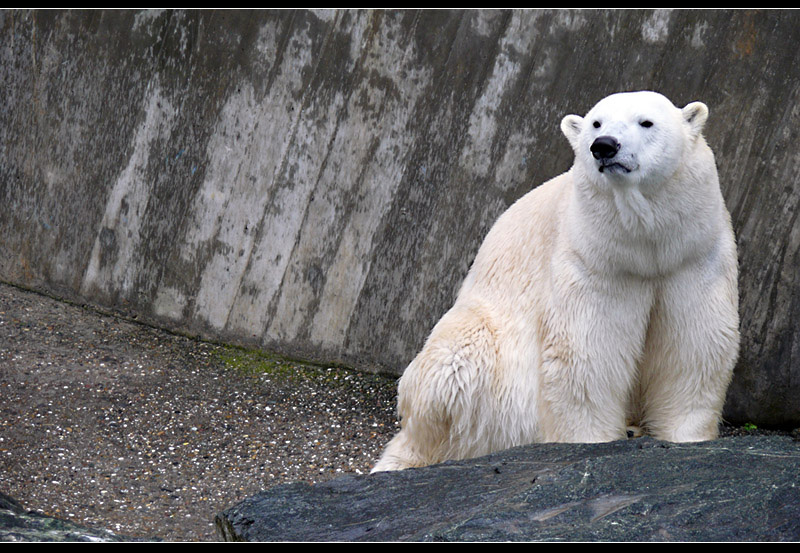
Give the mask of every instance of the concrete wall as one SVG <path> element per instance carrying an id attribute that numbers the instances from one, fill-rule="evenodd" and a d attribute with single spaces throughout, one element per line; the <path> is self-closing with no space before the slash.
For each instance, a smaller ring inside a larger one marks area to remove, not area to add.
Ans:
<path id="1" fill-rule="evenodd" d="M 722 184 L 740 244 L 743 349 L 725 412 L 733 422 L 800 423 L 800 335 L 793 322 L 800 316 L 798 269 L 798 165 L 800 16 L 793 11 L 275 11 L 0 11 L 0 75 L 3 91 L 0 119 L 0 279 L 115 310 L 180 331 L 373 370 L 401 372 L 452 300 L 486 231 L 501 212 L 527 190 L 570 167 L 572 154 L 557 125 L 565 113 L 583 113 L 599 98 L 620 90 L 657 89 L 681 105 L 699 99 L 711 107 L 706 136 L 717 156 Z"/>

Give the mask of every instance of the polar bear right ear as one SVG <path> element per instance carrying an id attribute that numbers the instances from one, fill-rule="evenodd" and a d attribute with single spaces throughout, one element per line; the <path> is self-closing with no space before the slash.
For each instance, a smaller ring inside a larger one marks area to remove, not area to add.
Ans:
<path id="1" fill-rule="evenodd" d="M 684 107 L 682 110 L 682 114 L 685 122 L 689 124 L 691 136 L 694 138 L 698 137 L 702 132 L 708 117 L 708 108 L 703 102 L 692 102 Z"/>
<path id="2" fill-rule="evenodd" d="M 578 146 L 578 139 L 583 127 L 584 118 L 577 115 L 572 114 L 566 116 L 562 119 L 560 127 L 563 133 L 569 141 L 573 149 L 577 150 Z"/>

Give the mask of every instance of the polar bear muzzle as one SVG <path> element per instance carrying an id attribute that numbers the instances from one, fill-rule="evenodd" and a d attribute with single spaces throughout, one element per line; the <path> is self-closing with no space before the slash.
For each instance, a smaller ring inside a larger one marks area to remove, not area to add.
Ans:
<path id="1" fill-rule="evenodd" d="M 610 136 L 599 136 L 593 143 L 590 148 L 591 151 L 595 159 L 610 159 L 614 157 L 620 148 L 620 145 L 616 139 Z"/>
<path id="2" fill-rule="evenodd" d="M 621 146 L 615 138 L 610 136 L 601 136 L 596 138 L 590 147 L 593 157 L 600 162 L 599 171 L 602 172 L 606 171 L 615 172 L 615 171 L 630 172 L 630 169 L 624 165 L 614 160 Z"/>

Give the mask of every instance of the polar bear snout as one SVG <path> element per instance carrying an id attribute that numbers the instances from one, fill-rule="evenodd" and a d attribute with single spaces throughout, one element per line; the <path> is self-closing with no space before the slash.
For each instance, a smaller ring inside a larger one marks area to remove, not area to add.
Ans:
<path id="1" fill-rule="evenodd" d="M 617 139 L 611 136 L 605 135 L 596 138 L 590 147 L 590 151 L 599 164 L 598 170 L 602 173 L 630 173 L 633 166 L 629 155 L 627 161 L 616 157 L 622 146 Z"/>
<path id="2" fill-rule="evenodd" d="M 595 159 L 602 160 L 612 159 L 620 149 L 620 144 L 614 137 L 608 136 L 599 136 L 591 145 L 590 150 Z"/>

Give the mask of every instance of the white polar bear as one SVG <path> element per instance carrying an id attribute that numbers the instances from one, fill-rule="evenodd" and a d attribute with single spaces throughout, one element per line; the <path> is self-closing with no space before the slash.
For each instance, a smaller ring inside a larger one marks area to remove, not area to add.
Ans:
<path id="1" fill-rule="evenodd" d="M 483 243 L 451 309 L 438 321 L 420 354 L 410 363 L 398 385 L 402 429 L 390 442 L 372 472 L 422 466 L 447 460 L 468 458 L 531 442 L 601 442 L 624 438 L 629 423 L 658 438 L 676 442 L 714 439 L 738 350 L 737 252 L 731 223 L 721 195 L 714 158 L 701 133 L 709 111 L 698 101 L 680 109 L 659 93 L 646 91 L 615 94 L 600 101 L 585 117 L 566 115 L 560 126 L 576 153 L 572 169 L 526 194 L 500 217 Z"/>

